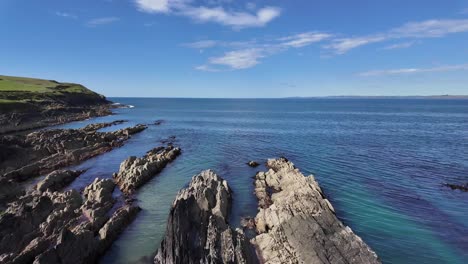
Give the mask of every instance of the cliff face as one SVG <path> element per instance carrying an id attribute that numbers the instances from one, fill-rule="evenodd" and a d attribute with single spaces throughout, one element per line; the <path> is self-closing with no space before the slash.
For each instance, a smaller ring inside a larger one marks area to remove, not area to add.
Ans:
<path id="1" fill-rule="evenodd" d="M 231 206 L 231 191 L 226 182 L 212 171 L 208 170 L 194 176 L 188 187 L 180 191 L 175 200 L 169 215 L 165 237 L 161 244 L 154 262 L 159 264 L 168 263 L 192 264 L 209 263 L 256 263 L 256 259 L 249 242 L 245 237 L 241 230 L 233 230 L 227 222 Z"/>
<path id="2" fill-rule="evenodd" d="M 267 165 L 270 171 L 257 173 L 255 181 L 255 193 L 259 200 L 259 211 L 255 219 L 258 234 L 252 241 L 257 249 L 257 253 L 262 263 L 376 263 L 380 263 L 376 254 L 349 227 L 345 226 L 335 215 L 333 207 L 325 197 L 321 189 L 313 176 L 306 177 L 288 160 L 283 158 L 268 160 Z"/>
<path id="3" fill-rule="evenodd" d="M 0 134 L 26 130 L 73 121 L 86 119 L 90 117 L 107 115 L 111 113 L 109 110 L 110 102 L 103 96 L 94 92 L 79 84 L 69 83 L 61 83 L 56 81 L 28 78 L 5 76 L 0 76 Z"/>

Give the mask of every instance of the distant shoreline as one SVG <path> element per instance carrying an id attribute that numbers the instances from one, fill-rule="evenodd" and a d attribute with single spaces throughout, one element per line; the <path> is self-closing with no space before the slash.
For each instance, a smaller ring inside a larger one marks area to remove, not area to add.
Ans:
<path id="1" fill-rule="evenodd" d="M 302 97 L 298 96 L 294 97 L 272 97 L 270 98 L 266 97 L 260 98 L 262 97 L 249 97 L 243 98 L 241 97 L 237 98 L 233 97 L 229 98 L 215 97 L 157 97 L 143 97 L 135 96 L 137 97 L 115 96 L 109 96 L 106 98 L 111 99 L 127 98 L 134 99 L 210 99 L 217 100 L 221 99 L 226 100 L 258 100 L 291 99 L 441 99 L 439 100 L 447 99 L 454 100 L 461 99 L 465 100 L 468 99 L 468 95 L 430 95 L 428 96 L 312 96 L 308 97 L 306 96 Z"/>

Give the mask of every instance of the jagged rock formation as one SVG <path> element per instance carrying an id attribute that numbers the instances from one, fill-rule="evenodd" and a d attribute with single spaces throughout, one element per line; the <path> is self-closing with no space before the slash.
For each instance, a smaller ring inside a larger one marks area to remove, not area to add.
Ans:
<path id="1" fill-rule="evenodd" d="M 95 125 L 94 127 L 88 126 L 83 129 L 64 129 L 44 130 L 31 133 L 26 135 L 6 136 L 0 137 L 0 186 L 11 186 L 17 183 L 52 171 L 69 165 L 78 163 L 121 146 L 134 134 L 142 131 L 147 128 L 145 125 L 139 125 L 112 132 L 98 132 L 95 130 L 103 126 L 101 125 Z M 0 194 L 0 200 L 10 197 L 18 195 L 18 191 L 10 191 L 6 190 Z M 109 125 L 105 122 L 104 126 Z"/>
<path id="2" fill-rule="evenodd" d="M 175 159 L 180 153 L 180 148 L 171 146 L 166 147 L 158 147 L 148 152 L 144 157 L 140 158 L 133 156 L 122 162 L 120 166 L 119 172 L 114 174 L 115 181 L 123 193 L 130 194 L 147 182 L 164 168 L 167 164 Z"/>
<path id="3" fill-rule="evenodd" d="M 61 170 L 57 170 L 49 174 L 42 180 L 38 183 L 37 182 L 36 189 L 39 191 L 44 192 L 48 190 L 52 192 L 54 191 L 58 191 L 66 186 L 76 179 L 79 175 L 81 175 L 84 171 Z"/>
<path id="4" fill-rule="evenodd" d="M 105 251 L 129 223 L 133 220 L 140 209 L 129 204 L 124 205 L 109 217 L 112 208 L 115 202 L 112 196 L 112 192 L 115 186 L 112 180 L 108 179 L 103 180 L 97 179 L 85 188 L 84 198 L 75 190 L 63 192 L 54 192 L 33 190 L 10 205 L 4 214 L 0 216 L 0 263 L 31 263 L 40 264 L 45 263 L 49 264 L 62 263 L 94 263 Z"/>
<path id="5" fill-rule="evenodd" d="M 258 234 L 252 241 L 257 250 L 257 254 L 261 262 L 271 264 L 278 263 L 380 263 L 376 254 L 348 227 L 343 225 L 336 217 L 332 206 L 326 198 L 313 176 L 306 177 L 287 160 L 283 158 L 267 161 L 269 172 L 260 172 L 256 175 L 255 186 L 255 193 L 259 200 L 259 212 L 255 219 Z"/>
<path id="6" fill-rule="evenodd" d="M 87 131 L 96 131 L 100 129 L 116 125 L 122 124 L 128 121 L 126 120 L 118 120 L 114 121 L 106 123 L 96 123 L 90 124 L 81 129 Z"/>
<path id="7" fill-rule="evenodd" d="M 248 241 L 241 230 L 234 230 L 227 224 L 231 205 L 231 191 L 226 182 L 212 171 L 208 170 L 193 177 L 189 186 L 179 192 L 174 202 L 169 215 L 166 233 L 154 261 L 158 264 L 167 263 L 185 264 L 216 263 L 256 263 L 256 259 Z"/>

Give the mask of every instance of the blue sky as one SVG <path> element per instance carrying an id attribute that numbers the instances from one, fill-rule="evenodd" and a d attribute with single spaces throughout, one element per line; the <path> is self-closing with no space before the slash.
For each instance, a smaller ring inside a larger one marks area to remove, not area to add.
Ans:
<path id="1" fill-rule="evenodd" d="M 0 74 L 35 77 L 81 83 L 94 90 L 108 96 L 166 97 L 269 97 L 347 95 L 407 95 L 468 94 L 468 0 L 391 0 L 355 0 L 351 1 L 325 0 L 290 1 L 266 0 L 253 1 L 213 0 L 0 0 Z"/>

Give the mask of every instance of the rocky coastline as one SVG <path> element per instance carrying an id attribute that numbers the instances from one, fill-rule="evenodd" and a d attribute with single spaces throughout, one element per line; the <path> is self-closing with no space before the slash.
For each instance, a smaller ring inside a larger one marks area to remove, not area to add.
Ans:
<path id="1" fill-rule="evenodd" d="M 180 191 L 173 204 L 168 217 L 166 233 L 153 262 L 157 264 L 168 263 L 267 263 L 271 264 L 290 263 L 380 263 L 378 256 L 366 243 L 336 217 L 332 205 L 326 198 L 313 176 L 306 177 L 290 162 L 284 158 L 267 160 L 268 172 L 258 172 L 255 178 L 255 193 L 258 199 L 258 215 L 245 226 L 255 227 L 256 235 L 249 241 L 241 229 L 233 229 L 227 221 L 232 203 L 231 191 L 227 182 L 211 171 L 205 171 L 193 177 L 188 187 Z"/>
<path id="2" fill-rule="evenodd" d="M 60 129 L 42 130 L 30 133 L 26 135 L 18 135 L 0 136 L 0 149 L 1 153 L 0 160 L 0 200 L 8 200 L 12 198 L 23 194 L 23 190 L 18 187 L 18 183 L 25 181 L 31 178 L 39 176 L 70 165 L 79 163 L 83 161 L 104 153 L 121 146 L 133 135 L 147 129 L 146 125 L 138 125 L 111 132 L 97 132 L 100 128 L 112 125 L 112 123 L 104 123 L 100 124 L 89 125 L 80 129 Z"/>

